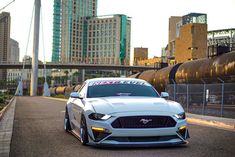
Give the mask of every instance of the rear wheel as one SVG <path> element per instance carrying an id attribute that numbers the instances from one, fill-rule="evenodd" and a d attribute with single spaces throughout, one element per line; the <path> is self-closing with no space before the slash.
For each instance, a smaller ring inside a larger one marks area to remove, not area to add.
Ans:
<path id="1" fill-rule="evenodd" d="M 69 117 L 68 112 L 66 107 L 65 111 L 64 122 L 64 130 L 67 132 L 71 131 L 71 129 Z"/>
<path id="2" fill-rule="evenodd" d="M 86 145 L 88 142 L 88 134 L 87 129 L 86 120 L 84 115 L 83 114 L 81 118 L 80 131 L 80 140 L 83 145 Z"/>

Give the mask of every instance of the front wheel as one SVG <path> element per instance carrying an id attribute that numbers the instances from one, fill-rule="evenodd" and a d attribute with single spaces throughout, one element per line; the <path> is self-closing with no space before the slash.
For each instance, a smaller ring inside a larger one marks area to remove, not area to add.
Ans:
<path id="1" fill-rule="evenodd" d="M 69 117 L 68 112 L 66 107 L 65 111 L 64 122 L 64 130 L 67 132 L 71 131 L 71 129 Z"/>
<path id="2" fill-rule="evenodd" d="M 88 133 L 87 129 L 86 120 L 84 115 L 83 114 L 81 118 L 80 133 L 80 140 L 82 144 L 82 145 L 86 145 L 88 142 Z"/>

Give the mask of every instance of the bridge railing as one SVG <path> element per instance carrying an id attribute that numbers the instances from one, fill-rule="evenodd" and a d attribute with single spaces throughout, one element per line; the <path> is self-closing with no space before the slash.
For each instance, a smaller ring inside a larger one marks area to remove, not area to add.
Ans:
<path id="1" fill-rule="evenodd" d="M 0 61 L 0 65 L 5 64 L 10 64 L 8 65 L 13 64 L 23 64 L 23 62 L 9 61 Z"/>
<path id="2" fill-rule="evenodd" d="M 83 69 L 102 70 L 123 70 L 132 71 L 137 70 L 135 71 L 153 70 L 158 70 L 159 68 L 160 67 L 151 66 L 153 67 L 145 66 L 137 66 L 123 65 L 119 65 L 101 64 L 96 64 L 78 63 L 68 63 L 56 62 L 58 63 L 51 62 L 47 62 L 46 64 L 46 68 L 49 69 Z M 7 61 L 5 62 L 0 62 L 0 69 L 22 69 L 23 67 L 23 62 L 11 62 Z M 31 63 L 27 62 L 24 65 L 25 70 L 26 69 L 31 69 Z M 39 69 L 43 69 L 44 68 L 44 64 L 43 63 L 39 63 L 38 66 Z"/>

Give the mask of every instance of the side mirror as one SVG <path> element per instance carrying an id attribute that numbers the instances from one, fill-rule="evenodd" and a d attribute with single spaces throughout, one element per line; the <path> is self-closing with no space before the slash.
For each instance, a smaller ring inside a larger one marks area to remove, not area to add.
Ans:
<path id="1" fill-rule="evenodd" d="M 161 92 L 161 97 L 164 98 L 168 98 L 169 96 L 170 95 L 166 92 Z"/>
<path id="2" fill-rule="evenodd" d="M 83 97 L 81 97 L 79 92 L 72 92 L 70 95 L 71 98 L 77 98 L 81 99 Z"/>

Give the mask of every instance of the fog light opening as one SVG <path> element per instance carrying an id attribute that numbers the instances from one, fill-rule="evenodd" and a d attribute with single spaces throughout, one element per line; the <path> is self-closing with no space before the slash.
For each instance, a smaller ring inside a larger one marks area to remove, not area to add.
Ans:
<path id="1" fill-rule="evenodd" d="M 106 137 L 111 134 L 109 130 L 108 129 L 96 127 L 92 127 L 92 131 L 95 139 L 95 142 L 99 142 L 100 141 Z"/>
<path id="2" fill-rule="evenodd" d="M 187 134 L 188 134 L 187 131 L 187 127 L 186 126 L 182 126 L 180 127 L 179 127 L 178 131 L 177 131 L 180 136 L 185 140 L 188 138 L 189 138 Z"/>
<path id="3" fill-rule="evenodd" d="M 178 129 L 181 130 L 186 130 L 188 128 L 186 126 L 182 126 Z"/>
<path id="4" fill-rule="evenodd" d="M 108 129 L 96 127 L 92 127 L 92 131 L 99 132 L 104 132 Z"/>

